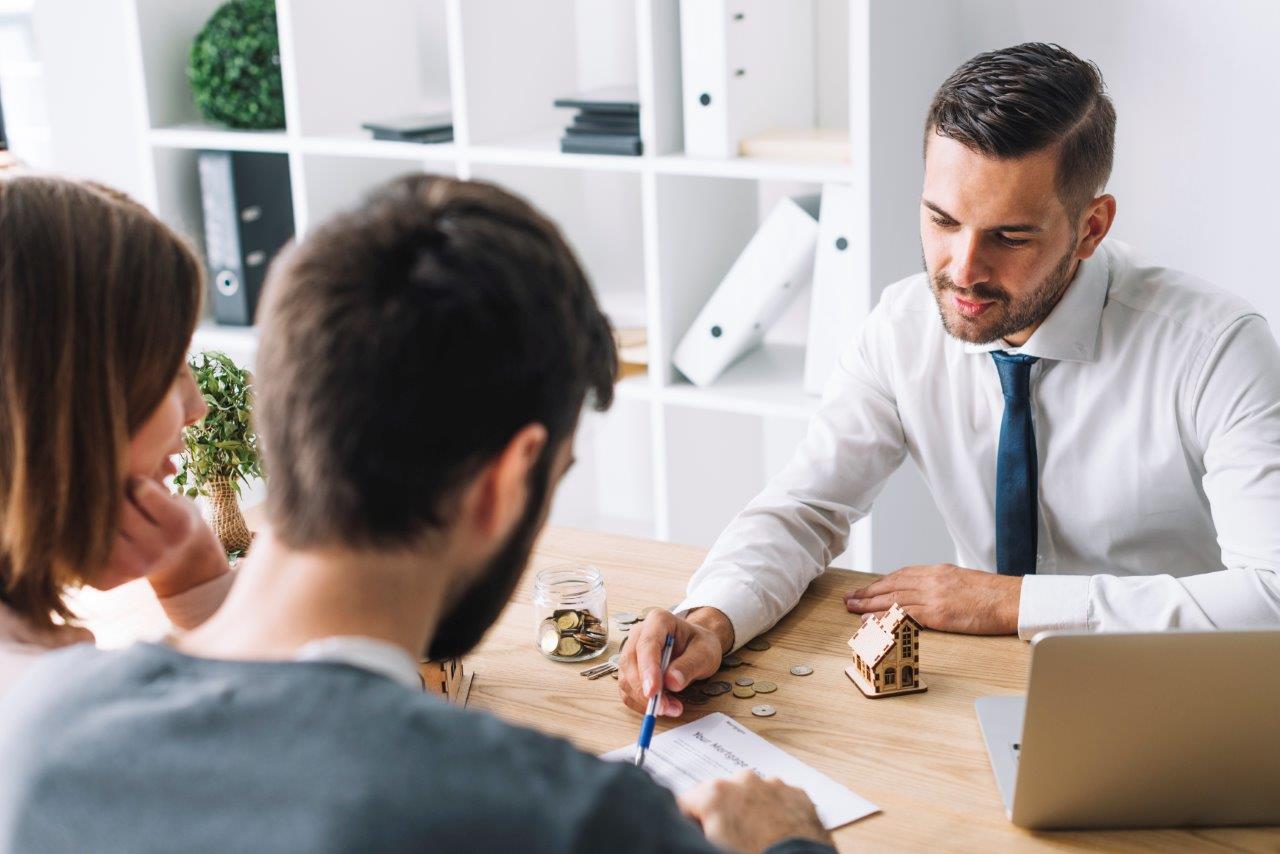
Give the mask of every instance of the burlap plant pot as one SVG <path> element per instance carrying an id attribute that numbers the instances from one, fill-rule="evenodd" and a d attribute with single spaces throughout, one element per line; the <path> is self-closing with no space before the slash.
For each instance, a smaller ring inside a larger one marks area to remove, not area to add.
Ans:
<path id="1" fill-rule="evenodd" d="M 238 501 L 238 495 L 232 480 L 228 478 L 219 478 L 211 480 L 202 486 L 202 491 L 209 500 L 210 524 L 228 554 L 238 553 L 242 554 L 248 550 L 253 536 L 247 528 Z"/>

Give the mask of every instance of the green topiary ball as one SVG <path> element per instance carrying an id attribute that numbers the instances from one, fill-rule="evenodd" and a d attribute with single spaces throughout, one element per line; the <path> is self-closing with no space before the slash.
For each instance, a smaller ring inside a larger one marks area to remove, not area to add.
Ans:
<path id="1" fill-rule="evenodd" d="M 190 53 L 187 74 L 197 107 L 210 120 L 240 129 L 278 129 L 286 126 L 274 0 L 231 0 L 218 8 L 194 40 Z"/>

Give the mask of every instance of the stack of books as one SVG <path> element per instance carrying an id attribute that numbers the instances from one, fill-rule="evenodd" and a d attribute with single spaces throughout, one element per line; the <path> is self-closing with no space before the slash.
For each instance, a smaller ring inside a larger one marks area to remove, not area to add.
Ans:
<path id="1" fill-rule="evenodd" d="M 633 87 L 609 87 L 554 100 L 555 107 L 577 109 L 572 125 L 566 127 L 561 143 L 561 152 L 639 156 L 642 152 L 639 124 L 639 106 L 637 90 Z"/>
<path id="2" fill-rule="evenodd" d="M 426 114 L 416 114 L 363 123 L 362 128 L 371 132 L 374 140 L 412 142 L 430 144 L 453 142 L 453 127 L 451 111 Z"/>

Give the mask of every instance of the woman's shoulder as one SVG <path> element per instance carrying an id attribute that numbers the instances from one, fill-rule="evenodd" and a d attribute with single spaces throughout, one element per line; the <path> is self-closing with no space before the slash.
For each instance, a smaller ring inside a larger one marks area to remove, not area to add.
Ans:
<path id="1" fill-rule="evenodd" d="M 0 602 L 0 695 L 28 667 L 48 652 L 81 643 L 93 643 L 95 638 L 87 628 L 64 625 L 45 630 L 34 626 L 24 617 L 6 604 Z"/>

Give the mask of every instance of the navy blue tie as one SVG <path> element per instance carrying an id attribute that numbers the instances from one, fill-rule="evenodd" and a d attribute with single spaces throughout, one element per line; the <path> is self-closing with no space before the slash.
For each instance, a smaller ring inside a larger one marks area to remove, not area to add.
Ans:
<path id="1" fill-rule="evenodd" d="M 999 373 L 1005 405 L 1001 426 L 996 471 L 996 538 L 997 572 L 1002 575 L 1034 574 L 1036 570 L 1037 535 L 1038 466 L 1030 398 L 1030 371 L 1036 357 L 992 351 L 991 355 Z"/>

